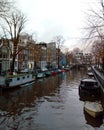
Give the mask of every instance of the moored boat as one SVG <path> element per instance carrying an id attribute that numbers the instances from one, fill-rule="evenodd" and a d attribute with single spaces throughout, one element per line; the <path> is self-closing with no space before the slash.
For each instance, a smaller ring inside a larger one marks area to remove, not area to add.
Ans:
<path id="1" fill-rule="evenodd" d="M 51 72 L 50 71 L 46 71 L 45 73 L 46 77 L 51 76 Z"/>
<path id="2" fill-rule="evenodd" d="M 90 77 L 94 77 L 94 74 L 92 72 L 88 72 L 87 75 Z"/>
<path id="3" fill-rule="evenodd" d="M 85 101 L 84 106 L 84 110 L 91 116 L 95 118 L 103 114 L 103 108 L 101 104 L 101 102 L 97 101 L 93 102 L 87 101 Z"/>
<path id="4" fill-rule="evenodd" d="M 79 92 L 82 91 L 87 92 L 91 94 L 98 95 L 100 94 L 100 88 L 97 81 L 95 79 L 89 78 L 84 78 L 86 79 L 82 79 L 79 86 Z"/>
<path id="5" fill-rule="evenodd" d="M 51 75 L 53 76 L 57 74 L 57 72 L 53 70 L 52 72 L 51 70 Z"/>
<path id="6" fill-rule="evenodd" d="M 33 74 L 24 73 L 24 74 L 10 75 L 9 75 L 3 78 L 5 79 L 2 81 L 5 81 L 1 84 L 0 85 L 1 88 L 3 89 L 7 89 L 21 86 L 22 85 L 27 83 L 32 82 L 35 80 L 35 76 L 31 75 Z"/>
<path id="7" fill-rule="evenodd" d="M 45 77 L 45 73 L 43 72 L 38 72 L 36 76 L 37 79 L 44 78 Z"/>

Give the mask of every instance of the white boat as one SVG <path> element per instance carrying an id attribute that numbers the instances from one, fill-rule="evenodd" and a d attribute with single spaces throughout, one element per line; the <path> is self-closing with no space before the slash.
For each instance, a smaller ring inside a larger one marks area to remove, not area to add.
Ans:
<path id="1" fill-rule="evenodd" d="M 20 86 L 27 83 L 32 82 L 35 80 L 35 76 L 34 76 L 31 74 L 26 73 L 24 74 L 10 75 L 6 77 L 5 76 L 3 81 L 5 81 L 1 84 L 0 85 L 1 88 L 4 89 L 9 88 L 7 89 L 15 87 Z"/>
<path id="2" fill-rule="evenodd" d="M 103 108 L 101 104 L 101 102 L 97 101 L 93 102 L 87 101 L 85 101 L 84 106 L 85 111 L 91 116 L 95 118 L 103 114 Z"/>
<path id="3" fill-rule="evenodd" d="M 39 72 L 36 76 L 37 79 L 44 78 L 45 77 L 45 73 L 43 72 Z"/>

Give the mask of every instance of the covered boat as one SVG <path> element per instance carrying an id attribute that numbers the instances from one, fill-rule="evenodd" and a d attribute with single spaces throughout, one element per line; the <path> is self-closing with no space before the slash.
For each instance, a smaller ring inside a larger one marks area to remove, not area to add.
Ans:
<path id="1" fill-rule="evenodd" d="M 85 101 L 84 106 L 84 110 L 91 116 L 95 118 L 103 114 L 103 108 L 101 104 L 101 102 L 97 101 L 93 102 L 87 101 Z"/>
<path id="2" fill-rule="evenodd" d="M 89 78 L 84 78 L 86 79 L 82 79 L 79 86 L 79 91 L 85 91 L 91 93 L 89 94 L 99 95 L 100 93 L 100 88 L 97 81 L 95 79 Z"/>

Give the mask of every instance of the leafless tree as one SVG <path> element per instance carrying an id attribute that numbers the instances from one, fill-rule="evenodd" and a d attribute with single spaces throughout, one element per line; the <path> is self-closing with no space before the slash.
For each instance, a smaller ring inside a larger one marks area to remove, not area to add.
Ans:
<path id="1" fill-rule="evenodd" d="M 5 14 L 11 10 L 11 7 L 13 7 L 13 1 L 11 0 L 0 0 L 0 17 L 5 16 L 3 15 L 7 15 Z"/>
<path id="2" fill-rule="evenodd" d="M 73 51 L 69 51 L 66 55 L 66 56 L 68 59 L 67 63 L 68 62 L 70 64 L 75 64 L 76 63 L 75 52 Z M 66 58 L 66 60 L 67 60 L 67 59 Z"/>
<path id="3" fill-rule="evenodd" d="M 14 71 L 14 65 L 16 57 L 18 53 L 18 45 L 20 41 L 20 35 L 22 32 L 24 28 L 24 26 L 26 22 L 26 18 L 23 13 L 22 13 L 18 11 L 12 13 L 10 13 L 12 14 L 8 17 L 3 16 L 5 17 L 3 17 L 4 21 L 4 25 L 3 23 L 2 27 L 5 37 L 11 38 L 10 39 L 13 45 L 13 50 L 10 48 L 12 60 L 11 65 L 11 71 Z"/>
<path id="4" fill-rule="evenodd" d="M 70 63 L 70 52 L 67 47 L 65 50 L 65 52 L 66 62 L 68 66 Z"/>
<path id="5" fill-rule="evenodd" d="M 98 46 L 102 46 L 102 48 L 103 48 L 101 52 L 103 53 L 100 53 L 99 51 L 99 56 L 102 60 L 102 65 L 104 70 L 104 5 L 103 0 L 100 0 L 100 3 L 98 8 L 95 9 L 97 10 L 90 10 L 89 14 L 87 14 L 88 17 L 86 31 L 87 29 L 87 35 L 89 42 L 89 43 L 93 43 L 94 44 L 93 47 L 97 46 L 96 47 L 96 53 L 98 53 L 97 50 L 98 52 L 97 48 L 98 50 Z M 95 42 L 98 41 L 100 42 Z M 96 56 L 98 56 L 97 54 Z M 101 44 L 98 44 L 99 43 Z"/>
<path id="6" fill-rule="evenodd" d="M 96 40 L 92 47 L 92 52 L 94 56 L 95 60 L 95 62 L 98 66 L 99 68 L 99 66 L 103 60 L 102 60 L 104 56 L 104 47 L 103 49 L 104 46 L 101 42 L 97 41 Z"/>
<path id="7" fill-rule="evenodd" d="M 14 7 L 15 3 L 15 2 L 12 1 L 14 0 L 0 0 L 0 38 L 2 42 L 0 48 L 2 47 L 4 38 L 5 37 L 2 31 L 2 27 L 1 27 L 3 23 L 3 17 L 10 17 L 8 16 L 12 13 L 10 12 L 16 10 L 16 7 Z"/>
<path id="8" fill-rule="evenodd" d="M 60 50 L 63 44 L 64 44 L 65 40 L 62 35 L 57 35 L 59 36 L 55 36 L 52 41 L 56 43 L 57 48 L 60 48 Z"/>
<path id="9" fill-rule="evenodd" d="M 73 52 L 76 53 L 80 53 L 82 51 L 77 47 L 73 49 Z"/>
<path id="10" fill-rule="evenodd" d="M 55 36 L 52 41 L 56 43 L 57 51 L 58 64 L 58 69 L 60 65 L 59 66 L 60 62 L 60 54 L 62 53 L 60 53 L 63 45 L 65 41 L 65 40 L 62 35 L 57 35 L 59 36 Z"/>

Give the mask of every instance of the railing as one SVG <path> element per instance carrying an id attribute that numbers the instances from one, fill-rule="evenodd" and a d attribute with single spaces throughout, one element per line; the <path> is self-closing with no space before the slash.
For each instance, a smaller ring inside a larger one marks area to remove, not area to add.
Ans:
<path id="1" fill-rule="evenodd" d="M 104 75 L 99 72 L 94 66 L 92 66 L 92 70 L 96 79 L 98 82 L 103 92 L 104 92 Z"/>

